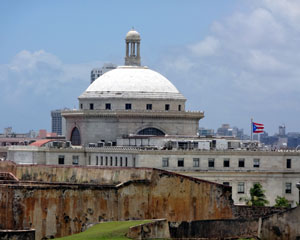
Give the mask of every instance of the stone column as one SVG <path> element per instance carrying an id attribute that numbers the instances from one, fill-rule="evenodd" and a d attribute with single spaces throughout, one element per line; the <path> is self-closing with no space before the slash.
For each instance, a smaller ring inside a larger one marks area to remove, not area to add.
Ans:
<path id="1" fill-rule="evenodd" d="M 129 42 L 126 42 L 126 57 L 129 57 Z"/>
<path id="2" fill-rule="evenodd" d="M 136 46 L 134 41 L 133 44 L 133 56 L 135 56 L 135 46 Z"/>
<path id="3" fill-rule="evenodd" d="M 134 55 L 133 54 L 133 48 L 134 46 L 132 41 L 131 43 L 131 51 L 130 56 Z"/>
<path id="4" fill-rule="evenodd" d="M 137 57 L 140 57 L 140 42 L 138 42 L 137 45 Z"/>

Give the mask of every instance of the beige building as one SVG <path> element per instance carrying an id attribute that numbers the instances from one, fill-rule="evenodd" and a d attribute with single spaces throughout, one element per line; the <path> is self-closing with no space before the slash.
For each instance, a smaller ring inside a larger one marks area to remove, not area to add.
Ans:
<path id="1" fill-rule="evenodd" d="M 62 114 L 66 121 L 66 137 L 71 141 L 73 145 L 86 145 L 90 143 L 107 142 L 111 142 L 115 145 L 117 138 L 132 135 L 178 135 L 195 136 L 198 131 L 198 121 L 205 116 L 203 112 L 192 112 L 186 111 L 185 106 L 186 99 L 167 78 L 145 66 L 141 66 L 140 49 L 140 36 L 137 31 L 132 30 L 127 33 L 125 41 L 126 47 L 125 66 L 121 66 L 104 74 L 94 81 L 79 97 L 79 110 L 66 111 Z"/>

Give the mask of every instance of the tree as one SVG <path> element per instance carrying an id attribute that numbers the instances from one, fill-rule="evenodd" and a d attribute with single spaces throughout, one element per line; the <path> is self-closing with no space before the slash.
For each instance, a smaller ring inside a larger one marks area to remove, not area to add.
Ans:
<path id="1" fill-rule="evenodd" d="M 270 202 L 267 199 L 266 201 L 265 190 L 263 190 L 262 185 L 259 183 L 255 183 L 251 189 L 250 190 L 250 194 L 251 198 L 247 201 L 247 205 L 254 206 L 264 206 Z"/>
<path id="2" fill-rule="evenodd" d="M 291 206 L 288 200 L 284 197 L 277 196 L 275 200 L 275 205 L 273 206 L 277 207 L 281 207 L 290 208 Z"/>

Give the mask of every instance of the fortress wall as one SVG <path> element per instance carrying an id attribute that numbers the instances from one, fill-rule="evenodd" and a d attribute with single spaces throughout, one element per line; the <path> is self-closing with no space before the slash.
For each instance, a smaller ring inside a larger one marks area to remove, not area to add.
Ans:
<path id="1" fill-rule="evenodd" d="M 153 171 L 153 177 L 151 182 L 142 184 L 135 183 L 118 190 L 118 198 L 119 218 L 123 220 L 128 219 L 128 217 L 135 218 L 157 219 L 161 218 L 165 218 L 169 221 L 187 221 L 205 219 L 224 219 L 233 218 L 233 202 L 231 198 L 231 188 L 225 186 L 212 183 L 160 170 Z"/>
<path id="2" fill-rule="evenodd" d="M 6 186 L 2 185 L 0 189 L 0 196 L 7 195 L 6 200 L 4 205 L 1 197 L 0 212 L 0 221 L 2 229 L 27 229 L 32 228 L 36 229 L 36 239 L 40 239 L 43 237 L 60 237 L 80 232 L 86 228 L 89 223 L 96 223 L 102 220 L 117 220 L 116 210 L 116 196 L 114 188 L 108 188 L 77 186 L 63 186 L 47 185 L 29 186 L 24 185 Z"/>
<path id="3" fill-rule="evenodd" d="M 32 228 L 36 229 L 37 240 L 43 237 L 58 237 L 80 232 L 85 229 L 88 224 L 95 223 L 100 221 L 136 219 L 144 219 L 165 218 L 169 221 L 188 221 L 208 219 L 228 219 L 233 218 L 233 203 L 231 197 L 231 188 L 221 185 L 157 169 L 140 169 L 130 168 L 116 169 L 88 167 L 67 167 L 36 165 L 9 165 L 8 169 L 15 170 L 17 178 L 25 179 L 19 182 L 0 181 L 0 225 L 2 229 L 27 229 Z M 115 182 L 123 182 L 117 185 L 110 185 Z M 97 182 L 97 184 L 87 183 L 83 182 Z M 103 183 L 111 183 L 104 186 Z"/>
<path id="4" fill-rule="evenodd" d="M 116 167 L 112 168 L 92 166 L 70 166 L 48 165 L 21 165 L 23 164 L 17 165 L 12 162 L 4 161 L 0 163 L 0 171 L 8 171 L 13 173 L 18 179 L 23 180 L 39 181 L 50 182 L 60 182 L 83 183 L 94 183 L 105 184 L 118 183 L 125 182 L 130 180 L 151 179 L 153 169 L 149 168 L 118 168 Z"/>

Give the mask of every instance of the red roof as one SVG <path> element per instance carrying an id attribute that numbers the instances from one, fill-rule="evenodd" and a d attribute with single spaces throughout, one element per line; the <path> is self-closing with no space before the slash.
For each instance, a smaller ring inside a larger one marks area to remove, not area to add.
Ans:
<path id="1" fill-rule="evenodd" d="M 37 140 L 37 141 L 30 144 L 30 146 L 35 146 L 40 147 L 46 144 L 47 143 L 48 143 L 50 142 L 55 140 L 51 139 L 40 139 L 42 140 Z"/>

